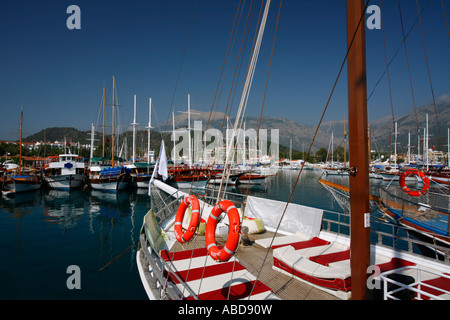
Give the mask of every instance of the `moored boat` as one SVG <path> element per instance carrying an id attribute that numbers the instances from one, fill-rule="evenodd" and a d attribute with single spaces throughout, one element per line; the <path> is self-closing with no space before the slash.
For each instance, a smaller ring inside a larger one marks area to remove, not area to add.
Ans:
<path id="1" fill-rule="evenodd" d="M 35 169 L 26 169 L 22 167 L 22 134 L 23 116 L 23 112 L 21 109 L 20 122 L 20 128 L 19 135 L 20 133 L 19 152 L 19 165 L 11 165 L 12 171 L 10 176 L 6 175 L 2 179 L 3 188 L 2 193 L 8 196 L 24 192 L 37 190 L 41 188 L 42 182 L 42 178 L 40 173 Z"/>
<path id="2" fill-rule="evenodd" d="M 109 167 L 93 166 L 89 168 L 89 179 L 90 185 L 94 190 L 98 190 L 108 192 L 116 192 L 124 190 L 127 187 L 130 180 L 130 171 L 125 167 L 117 166 L 119 167 Z"/>
<path id="3" fill-rule="evenodd" d="M 249 172 L 246 172 L 239 176 L 238 180 L 240 184 L 246 184 L 259 185 L 263 184 L 266 179 L 266 176 L 261 174 Z"/>
<path id="4" fill-rule="evenodd" d="M 173 166 L 168 168 L 169 178 L 168 183 L 177 188 L 182 189 L 187 189 L 191 188 L 204 189 L 207 185 L 211 175 L 210 170 L 208 169 L 199 168 L 187 166 Z"/>
<path id="5" fill-rule="evenodd" d="M 67 154 L 61 154 L 56 157 L 47 157 L 51 161 L 45 165 L 44 172 L 44 180 L 50 188 L 61 190 L 69 190 L 81 188 L 86 179 L 85 168 L 85 164 L 81 160 L 82 158 L 74 154 L 69 153 Z"/>
<path id="6" fill-rule="evenodd" d="M 447 262 L 433 261 L 422 256 L 402 251 L 398 247 L 387 248 L 382 242 L 372 243 L 371 231 L 377 239 L 384 234 L 371 226 L 370 196 L 369 192 L 367 100 L 365 58 L 365 26 L 363 17 L 366 9 L 363 1 L 347 1 L 347 30 L 348 48 L 347 53 L 350 126 L 350 167 L 353 171 L 349 176 L 350 215 L 346 222 L 340 217 L 331 222 L 320 209 L 283 202 L 247 196 L 243 201 L 232 201 L 231 195 L 221 192 L 209 202 L 194 198 L 189 194 L 177 190 L 160 181 L 154 180 L 155 192 L 151 192 L 161 203 L 155 204 L 145 217 L 140 238 L 140 247 L 136 257 L 141 280 L 150 299 L 301 299 L 315 288 L 343 299 L 365 299 L 368 287 L 381 291 L 384 298 L 435 299 L 450 299 L 450 266 Z M 266 232 L 260 236 L 256 235 L 244 246 L 239 246 L 241 237 L 247 237 L 243 223 L 243 216 L 258 218 L 264 223 Z M 236 129 L 248 91 L 244 90 L 235 122 Z M 267 18 L 268 0 L 262 19 L 261 30 Z M 337 232 L 332 231 L 330 225 L 333 221 L 338 225 Z M 245 90 L 253 74 L 250 70 L 247 75 Z M 255 50 L 260 42 L 261 31 L 255 44 Z M 253 52 L 251 67 L 255 62 L 255 52 Z M 183 232 L 185 218 L 188 223 Z M 226 212 L 225 218 L 221 218 L 221 214 Z M 301 286 L 305 283 L 309 284 L 307 288 Z M 326 219 L 329 225 L 322 224 Z M 371 271 L 376 273 L 369 277 Z"/>
<path id="7" fill-rule="evenodd" d="M 12 194 L 37 190 L 41 188 L 42 182 L 41 176 L 37 173 L 33 171 L 34 172 L 23 172 L 9 176 L 11 177 L 4 182 L 3 189 L 3 195 L 14 195 Z"/>
<path id="8" fill-rule="evenodd" d="M 142 163 L 136 162 L 138 163 L 124 165 L 126 168 L 130 169 L 130 181 L 129 185 L 132 187 L 139 188 L 144 188 L 148 189 L 150 180 L 153 172 L 153 165 L 146 163 Z"/>

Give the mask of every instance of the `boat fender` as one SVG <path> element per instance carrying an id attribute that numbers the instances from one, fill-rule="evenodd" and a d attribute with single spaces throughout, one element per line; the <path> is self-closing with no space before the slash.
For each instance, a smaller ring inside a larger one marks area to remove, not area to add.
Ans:
<path id="1" fill-rule="evenodd" d="M 180 243 L 184 243 L 191 240 L 199 224 L 200 220 L 200 209 L 199 202 L 197 197 L 193 195 L 189 195 L 180 203 L 175 219 L 175 223 L 174 227 L 175 235 L 177 239 Z M 191 205 L 192 213 L 190 221 L 189 226 L 184 234 L 182 228 L 182 223 L 186 210 Z"/>
<path id="2" fill-rule="evenodd" d="M 399 183 L 403 191 L 404 192 L 410 195 L 410 196 L 419 197 L 426 194 L 430 188 L 430 183 L 429 179 L 425 174 L 424 172 L 415 169 L 411 169 L 402 172 L 399 179 Z M 412 174 L 419 176 L 420 178 L 423 182 L 423 186 L 421 190 L 411 190 L 406 184 L 405 180 L 407 176 L 411 175 Z"/>
<path id="3" fill-rule="evenodd" d="M 240 238 L 241 221 L 238 210 L 230 200 L 223 200 L 214 206 L 208 219 L 206 225 L 205 239 L 208 253 L 214 260 L 221 262 L 227 262 L 235 253 L 239 244 Z M 227 213 L 229 222 L 228 231 L 228 237 L 225 245 L 220 250 L 216 244 L 215 235 L 218 219 L 222 213 Z"/>

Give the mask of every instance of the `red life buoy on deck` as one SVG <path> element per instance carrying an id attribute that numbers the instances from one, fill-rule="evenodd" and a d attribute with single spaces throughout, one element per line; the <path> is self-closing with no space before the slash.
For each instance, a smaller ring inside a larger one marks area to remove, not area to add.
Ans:
<path id="1" fill-rule="evenodd" d="M 209 217 L 208 218 L 206 226 L 205 239 L 208 253 L 215 261 L 226 262 L 234 255 L 239 243 L 240 237 L 240 229 L 241 227 L 239 213 L 237 209 L 231 201 L 227 200 L 223 200 L 214 206 Z M 225 246 L 220 249 L 217 247 L 215 239 L 215 232 L 218 220 L 223 211 L 228 215 L 229 225 L 228 237 Z"/>
<path id="2" fill-rule="evenodd" d="M 181 243 L 187 242 L 191 240 L 199 224 L 200 220 L 200 209 L 199 202 L 197 197 L 193 195 L 189 195 L 181 202 L 176 214 L 175 221 L 174 229 L 177 240 Z M 192 214 L 189 226 L 185 233 L 183 233 L 182 228 L 182 223 L 184 216 L 186 210 L 190 205 L 192 209 Z"/>
<path id="3" fill-rule="evenodd" d="M 411 169 L 402 172 L 399 179 L 399 183 L 403 191 L 411 196 L 418 197 L 427 193 L 430 188 L 430 183 L 429 179 L 425 174 L 424 172 L 415 169 Z M 412 190 L 407 186 L 406 185 L 405 180 L 407 176 L 411 175 L 412 174 L 419 176 L 423 182 L 423 186 L 421 190 Z"/>

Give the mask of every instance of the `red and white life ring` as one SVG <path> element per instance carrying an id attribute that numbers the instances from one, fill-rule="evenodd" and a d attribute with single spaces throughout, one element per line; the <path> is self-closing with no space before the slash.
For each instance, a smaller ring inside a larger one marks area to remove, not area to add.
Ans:
<path id="1" fill-rule="evenodd" d="M 418 197 L 426 194 L 430 188 L 430 182 L 429 178 L 425 175 L 425 173 L 416 169 L 411 169 L 402 172 L 399 179 L 399 183 L 403 191 L 411 196 Z M 421 190 L 412 190 L 407 186 L 406 185 L 405 180 L 407 176 L 411 175 L 412 174 L 419 176 L 423 182 L 423 186 Z"/>
<path id="2" fill-rule="evenodd" d="M 191 240 L 199 224 L 200 220 L 200 210 L 199 201 L 197 197 L 193 195 L 189 195 L 181 202 L 176 214 L 175 221 L 174 229 L 177 240 L 181 243 L 187 242 Z M 184 216 L 186 210 L 190 205 L 192 209 L 192 213 L 190 221 L 189 226 L 185 233 L 183 233 L 182 228 L 182 224 Z"/>
<path id="3" fill-rule="evenodd" d="M 234 255 L 239 243 L 241 223 L 239 213 L 237 209 L 231 201 L 227 200 L 223 200 L 214 206 L 209 217 L 208 218 L 206 226 L 205 239 L 208 253 L 215 261 L 226 262 Z M 218 219 L 224 211 L 228 215 L 229 225 L 228 237 L 225 246 L 220 249 L 217 247 L 215 239 L 215 232 L 218 220 Z"/>

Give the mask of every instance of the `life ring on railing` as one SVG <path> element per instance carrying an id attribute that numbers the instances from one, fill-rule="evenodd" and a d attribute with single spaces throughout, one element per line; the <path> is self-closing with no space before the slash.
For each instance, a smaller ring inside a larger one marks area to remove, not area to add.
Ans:
<path id="1" fill-rule="evenodd" d="M 193 195 L 189 195 L 180 203 L 175 219 L 175 223 L 174 227 L 175 235 L 177 239 L 180 243 L 184 243 L 191 240 L 199 224 L 200 220 L 200 210 L 199 201 L 197 197 Z M 192 209 L 192 213 L 190 221 L 189 226 L 185 233 L 183 233 L 182 228 L 182 224 L 184 216 L 186 210 L 190 205 Z"/>
<path id="2" fill-rule="evenodd" d="M 430 188 L 430 181 L 428 177 L 426 176 L 424 172 L 415 169 L 411 169 L 402 172 L 399 179 L 399 183 L 403 191 L 411 196 L 418 197 L 426 194 Z M 421 190 L 412 190 L 407 186 L 406 185 L 405 180 L 407 176 L 411 175 L 412 174 L 419 176 L 420 178 L 423 182 L 423 186 Z"/>
<path id="3" fill-rule="evenodd" d="M 215 261 L 226 262 L 234 255 L 239 243 L 240 237 L 240 228 L 241 228 L 239 212 L 232 202 L 228 200 L 223 200 L 214 206 L 208 219 L 206 224 L 205 239 L 208 253 Z M 219 217 L 224 212 L 228 215 L 229 225 L 228 237 L 225 246 L 220 249 L 217 247 L 215 239 L 215 233 Z"/>

